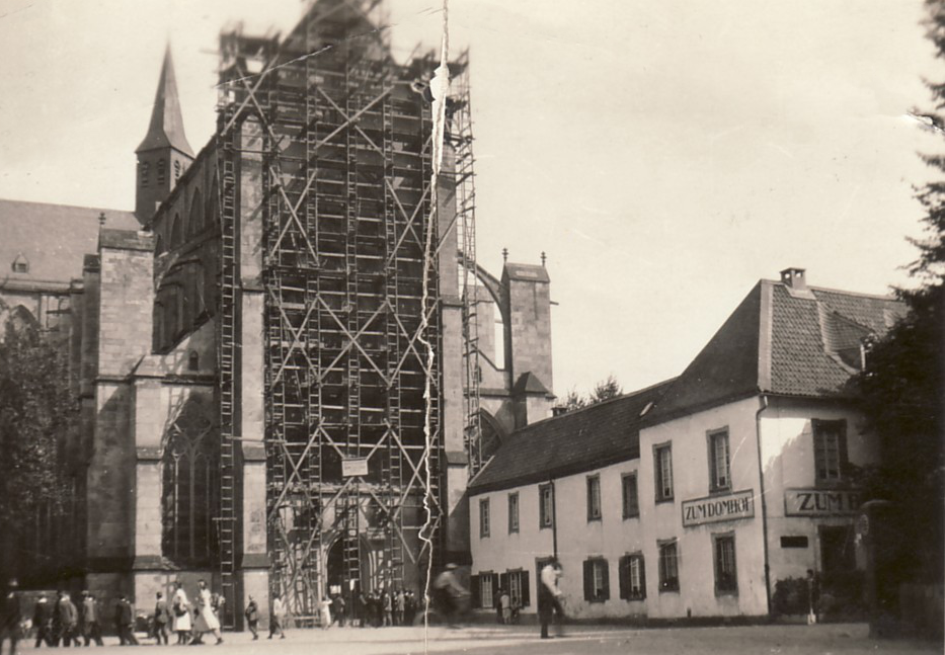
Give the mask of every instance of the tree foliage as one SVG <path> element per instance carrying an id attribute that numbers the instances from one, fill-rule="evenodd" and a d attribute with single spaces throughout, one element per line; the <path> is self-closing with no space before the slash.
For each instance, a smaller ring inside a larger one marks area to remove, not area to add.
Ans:
<path id="1" fill-rule="evenodd" d="M 48 341 L 36 330 L 13 321 L 7 321 L 0 347 L 0 477 L 0 526 L 21 525 L 32 519 L 36 507 L 46 504 L 56 507 L 64 496 L 59 468 L 61 439 L 74 427 L 76 404 L 70 393 L 65 349 Z"/>
<path id="2" fill-rule="evenodd" d="M 570 390 L 564 398 L 560 405 L 567 412 L 573 411 L 579 409 L 618 397 L 623 394 L 622 388 L 613 375 L 609 375 L 606 379 L 598 382 L 589 394 L 585 396 L 580 394 L 574 389 Z"/>
<path id="3" fill-rule="evenodd" d="M 869 429 L 879 437 L 882 464 L 864 472 L 863 483 L 868 497 L 892 501 L 898 509 L 903 539 L 915 544 L 912 576 L 934 575 L 940 580 L 943 558 L 943 512 L 945 508 L 945 462 L 943 456 L 945 385 L 943 350 L 945 341 L 945 180 L 937 180 L 916 188 L 916 198 L 925 210 L 923 238 L 909 240 L 918 248 L 918 257 L 906 267 L 916 284 L 914 288 L 897 290 L 897 295 L 907 306 L 907 313 L 883 337 L 868 344 L 865 370 L 853 379 L 852 385 Z M 945 2 L 929 2 L 928 36 L 936 46 L 939 57 L 945 58 Z M 945 119 L 939 112 L 945 109 L 945 84 L 927 83 L 935 102 L 934 111 L 926 117 L 941 137 Z M 939 173 L 945 174 L 945 155 L 926 156 L 922 159 Z"/>

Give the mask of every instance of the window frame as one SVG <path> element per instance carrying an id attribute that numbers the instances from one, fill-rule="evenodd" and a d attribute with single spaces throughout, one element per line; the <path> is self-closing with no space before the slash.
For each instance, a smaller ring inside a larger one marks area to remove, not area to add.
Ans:
<path id="1" fill-rule="evenodd" d="M 594 474 L 586 476 L 586 488 L 587 522 L 602 521 L 602 512 L 601 483 L 600 474 Z"/>
<path id="2" fill-rule="evenodd" d="M 716 533 L 712 534 L 714 581 L 715 592 L 716 596 L 729 595 L 738 595 L 737 557 L 734 530 L 723 533 Z M 730 575 L 722 569 L 726 567 L 725 554 L 722 550 L 725 544 L 730 544 L 731 550 L 731 581 L 723 580 L 723 575 Z"/>
<path id="3" fill-rule="evenodd" d="M 828 420 L 827 419 L 811 419 L 811 434 L 814 463 L 813 467 L 815 485 L 819 487 L 834 487 L 846 483 L 844 472 L 848 465 L 847 424 L 845 419 Z M 824 461 L 824 457 L 828 456 L 827 445 L 822 442 L 823 438 L 834 433 L 832 428 L 836 428 L 836 470 L 831 476 L 830 461 Z M 823 469 L 824 476 L 821 475 Z"/>
<path id="4" fill-rule="evenodd" d="M 620 558 L 619 574 L 620 578 L 620 599 L 628 601 L 641 601 L 646 599 L 646 582 L 645 561 L 643 553 L 640 550 L 635 552 L 628 553 Z M 636 569 L 639 585 L 638 589 L 634 590 L 633 580 L 635 568 Z"/>
<path id="5" fill-rule="evenodd" d="M 658 546 L 658 575 L 659 589 L 660 593 L 671 592 L 677 593 L 680 591 L 679 554 L 678 542 L 676 538 L 668 540 L 661 540 L 657 542 Z M 675 573 L 675 577 L 670 577 L 668 567 L 670 560 L 672 563 L 673 573 Z M 671 561 L 665 554 L 671 547 L 673 555 Z"/>
<path id="6" fill-rule="evenodd" d="M 621 484 L 622 506 L 623 519 L 640 518 L 640 504 L 637 471 L 625 473 L 621 476 Z M 628 501 L 627 488 L 633 488 L 633 509 Z M 628 487 L 628 481 L 632 481 L 632 487 Z"/>
<path id="7" fill-rule="evenodd" d="M 706 434 L 709 477 L 709 493 L 728 492 L 732 490 L 731 468 L 730 431 L 727 427 L 707 431 Z M 718 459 L 716 447 L 720 437 L 725 449 L 724 474 L 724 482 L 719 482 Z"/>
<path id="8" fill-rule="evenodd" d="M 662 443 L 653 445 L 654 467 L 655 499 L 655 503 L 674 502 L 674 480 L 672 460 L 672 442 L 668 441 Z M 668 453 L 668 462 L 669 494 L 664 493 L 667 485 L 665 484 L 663 467 L 661 461 L 661 453 Z"/>
<path id="9" fill-rule="evenodd" d="M 479 507 L 480 539 L 487 538 L 490 536 L 490 499 L 488 498 L 481 498 L 479 502 Z"/>
<path id="10" fill-rule="evenodd" d="M 519 492 L 512 492 L 508 494 L 508 533 L 511 534 L 519 533 L 520 529 L 520 516 L 519 509 L 520 507 Z"/>
<path id="11" fill-rule="evenodd" d="M 539 529 L 548 529 L 554 527 L 554 486 L 550 483 L 540 484 L 538 488 L 539 504 Z M 547 495 L 547 508 L 546 505 L 546 493 Z"/>
<path id="12" fill-rule="evenodd" d="M 583 573 L 584 571 L 584 601 L 590 603 L 604 603 L 610 600 L 609 562 L 602 556 L 590 556 L 584 562 Z M 596 584 L 599 573 L 601 583 L 599 589 Z"/>

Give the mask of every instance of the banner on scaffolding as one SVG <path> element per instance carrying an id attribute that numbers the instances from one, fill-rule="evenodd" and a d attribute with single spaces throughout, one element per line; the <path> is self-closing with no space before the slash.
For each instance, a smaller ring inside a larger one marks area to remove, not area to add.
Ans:
<path id="1" fill-rule="evenodd" d="M 367 476 L 368 474 L 368 462 L 367 458 L 346 458 L 342 460 L 342 477 Z"/>

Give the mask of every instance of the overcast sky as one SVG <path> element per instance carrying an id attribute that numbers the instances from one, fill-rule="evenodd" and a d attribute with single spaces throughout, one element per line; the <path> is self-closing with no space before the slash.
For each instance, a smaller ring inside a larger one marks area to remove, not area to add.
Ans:
<path id="1" fill-rule="evenodd" d="M 809 284 L 879 294 L 906 279 L 899 269 L 916 255 L 903 237 L 919 235 L 921 212 L 910 187 L 929 175 L 915 153 L 943 151 L 942 144 L 906 115 L 911 108 L 931 106 L 921 77 L 945 80 L 945 68 L 923 35 L 921 0 L 831 0 L 693 2 L 684 0 L 507 0 L 451 0 L 450 19 L 453 54 L 470 45 L 478 200 L 478 248 L 481 264 L 499 273 L 503 246 L 514 261 L 537 263 L 545 250 L 552 283 L 555 392 L 585 391 L 611 373 L 630 391 L 679 374 L 760 278 L 774 278 L 787 266 L 806 267 Z M 165 43 L 172 43 L 187 135 L 196 152 L 214 132 L 217 34 L 225 24 L 242 19 L 246 32 L 288 31 L 303 10 L 300 0 L 0 0 L 0 198 L 129 209 L 134 207 L 134 151 L 146 132 Z M 395 56 L 406 59 L 417 42 L 436 45 L 442 20 L 439 1 L 389 1 Z"/>

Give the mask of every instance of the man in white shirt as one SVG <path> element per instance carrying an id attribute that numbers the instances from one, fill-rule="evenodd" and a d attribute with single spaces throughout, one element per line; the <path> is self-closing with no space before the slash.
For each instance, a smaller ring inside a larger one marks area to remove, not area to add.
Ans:
<path id="1" fill-rule="evenodd" d="M 541 626 L 541 639 L 549 639 L 548 626 L 554 617 L 557 627 L 557 636 L 563 636 L 562 624 L 564 619 L 564 613 L 561 601 L 562 594 L 558 586 L 558 579 L 562 574 L 562 566 L 556 561 L 552 561 L 543 567 L 540 574 L 538 609 Z"/>

